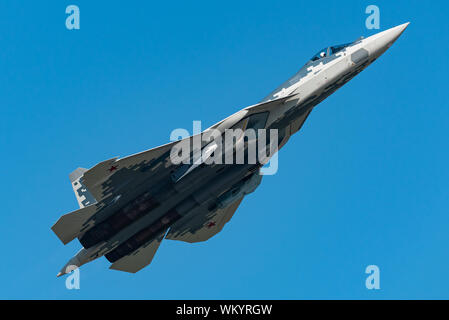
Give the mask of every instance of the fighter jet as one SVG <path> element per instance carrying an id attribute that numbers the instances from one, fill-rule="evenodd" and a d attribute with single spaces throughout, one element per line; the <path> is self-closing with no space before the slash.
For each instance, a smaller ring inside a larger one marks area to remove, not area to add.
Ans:
<path id="1" fill-rule="evenodd" d="M 58 276 L 68 273 L 75 268 L 103 256 L 111 263 L 111 269 L 135 273 L 150 264 L 163 238 L 193 243 L 204 241 L 217 234 L 232 217 L 244 197 L 256 189 L 262 180 L 260 171 L 274 153 L 267 154 L 263 160 L 249 161 L 249 152 L 252 145 L 257 145 L 257 154 L 263 149 L 275 145 L 274 152 L 283 147 L 292 135 L 299 131 L 314 107 L 368 66 L 388 49 L 404 31 L 409 22 L 365 38 L 362 37 L 351 43 L 329 46 L 319 51 L 294 75 L 257 104 L 245 108 L 198 134 L 127 157 L 106 160 L 89 169 L 78 168 L 69 175 L 80 209 L 62 216 L 51 228 L 64 245 L 77 238 L 83 248 L 59 271 Z M 217 143 L 228 131 L 239 132 L 230 142 Z M 238 152 L 244 150 L 241 162 L 218 161 L 230 154 L 233 161 L 237 156 Z M 244 134 L 249 130 L 256 132 L 253 136 Z M 270 131 L 269 142 L 263 130 Z M 183 161 L 173 161 L 174 155 Z M 271 132 L 278 133 L 272 137 Z"/>

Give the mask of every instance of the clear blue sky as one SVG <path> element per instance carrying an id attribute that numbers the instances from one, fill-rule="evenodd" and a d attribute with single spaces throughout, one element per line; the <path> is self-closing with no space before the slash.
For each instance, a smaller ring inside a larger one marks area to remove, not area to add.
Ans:
<path id="1" fill-rule="evenodd" d="M 261 298 L 265 299 L 342 298 L 369 299 L 402 298 L 449 298 L 449 190 L 448 21 L 449 5 L 443 1 L 300 1 L 208 2 L 92 1 L 0 1 L 0 107 L 1 179 L 1 270 L 0 298 L 61 299 L 101 298 L 170 299 Z M 365 29 L 365 7 L 371 3 L 380 6 L 382 30 L 411 20 L 411 25 L 387 53 L 314 110 L 301 131 L 280 152 L 278 174 L 266 177 L 257 191 L 246 198 L 230 223 L 213 239 L 196 245 L 164 240 L 150 267 L 134 275 L 109 270 L 105 258 L 81 267 L 81 290 L 66 290 L 64 278 L 56 278 L 56 273 L 81 246 L 76 241 L 64 247 L 50 229 L 59 216 L 78 208 L 67 174 L 79 166 L 88 168 L 105 159 L 142 151 L 168 142 L 170 132 L 177 127 L 191 129 L 192 120 L 202 120 L 205 127 L 260 99 L 298 70 L 317 50 L 329 45 L 348 42 L 375 32 Z M 65 28 L 65 7 L 76 3 L 81 9 L 81 30 L 70 31 Z M 365 289 L 365 266 L 377 264 L 381 272 L 381 291 Z"/>

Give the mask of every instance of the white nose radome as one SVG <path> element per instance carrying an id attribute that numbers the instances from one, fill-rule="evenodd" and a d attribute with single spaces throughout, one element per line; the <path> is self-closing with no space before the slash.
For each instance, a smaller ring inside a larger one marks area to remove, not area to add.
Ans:
<path id="1" fill-rule="evenodd" d="M 402 34 L 409 24 L 409 22 L 397 26 L 376 34 L 372 36 L 365 39 L 366 43 L 365 47 L 369 52 L 370 56 L 379 56 L 387 50 L 399 37 Z"/>

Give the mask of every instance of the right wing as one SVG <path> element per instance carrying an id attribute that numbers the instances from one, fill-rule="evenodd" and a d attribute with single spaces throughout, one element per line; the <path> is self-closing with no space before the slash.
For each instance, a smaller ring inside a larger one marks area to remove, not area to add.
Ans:
<path id="1" fill-rule="evenodd" d="M 111 269 L 133 273 L 135 273 L 145 267 L 151 263 L 156 252 L 164 236 L 163 232 L 159 237 L 148 242 L 143 246 L 128 255 L 121 258 L 112 264 L 109 269 Z"/>
<path id="2" fill-rule="evenodd" d="M 167 239 L 184 241 L 189 242 L 195 242 L 204 241 L 221 231 L 223 227 L 232 217 L 242 200 L 243 197 L 230 205 L 226 208 L 217 210 L 212 216 L 204 217 L 195 221 L 200 224 L 195 226 L 190 223 L 183 227 L 176 229 L 176 224 L 172 226 L 166 237 Z M 157 238 L 150 241 L 130 254 L 119 259 L 110 266 L 111 269 L 133 273 L 137 272 L 151 263 L 158 248 L 164 237 L 164 232 L 157 237 Z"/>
<path id="3" fill-rule="evenodd" d="M 243 199 L 242 197 L 225 208 L 216 210 L 215 212 L 204 215 L 195 215 L 188 220 L 189 216 L 186 216 L 186 220 L 182 219 L 177 222 L 172 226 L 167 234 L 166 239 L 183 241 L 191 243 L 206 241 L 207 240 L 221 231 L 226 223 L 229 222 Z"/>

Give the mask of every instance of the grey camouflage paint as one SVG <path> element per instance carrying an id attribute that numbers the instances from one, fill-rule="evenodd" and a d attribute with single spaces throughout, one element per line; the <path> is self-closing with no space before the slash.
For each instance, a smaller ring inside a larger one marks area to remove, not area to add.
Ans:
<path id="1" fill-rule="evenodd" d="M 170 162 L 170 151 L 178 142 L 171 143 L 121 159 L 115 158 L 104 161 L 88 170 L 79 168 L 69 175 L 80 209 L 63 216 L 51 228 L 65 245 L 77 237 L 82 244 L 87 235 L 104 235 L 100 231 L 111 225 L 111 220 L 121 224 L 126 216 L 139 214 L 139 219 L 130 221 L 111 236 L 85 247 L 64 266 L 58 275 L 65 274 L 69 265 L 80 266 L 101 256 L 114 254 L 119 259 L 111 264 L 112 269 L 131 272 L 136 272 L 149 264 L 163 238 L 191 242 L 205 241 L 222 230 L 223 226 L 229 221 L 244 197 L 256 189 L 261 179 L 258 175 L 260 164 L 226 165 L 217 164 L 201 166 L 174 182 L 170 175 L 180 167 Z M 314 107 L 360 72 L 385 52 L 407 27 L 407 23 L 363 39 L 359 39 L 338 52 L 307 63 L 292 77 L 275 90 L 258 104 L 245 108 L 212 126 L 203 133 L 216 129 L 222 133 L 246 117 L 265 112 L 268 116 L 265 125 L 265 129 L 279 129 L 279 149 L 283 147 L 290 137 L 300 129 Z M 138 201 L 143 193 L 151 194 L 151 200 L 158 204 L 149 211 L 137 209 L 122 215 L 116 213 Z M 139 234 L 146 234 L 146 242 L 125 255 L 120 255 L 120 245 L 135 238 Z M 193 137 L 185 139 L 191 141 Z"/>

